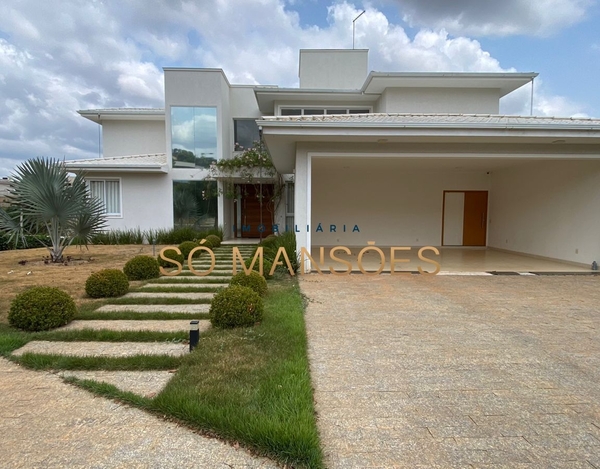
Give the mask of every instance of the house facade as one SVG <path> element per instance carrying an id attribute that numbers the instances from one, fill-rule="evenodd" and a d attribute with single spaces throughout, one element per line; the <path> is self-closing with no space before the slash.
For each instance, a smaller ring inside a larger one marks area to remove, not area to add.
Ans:
<path id="1" fill-rule="evenodd" d="M 435 246 L 484 247 L 588 265 L 600 258 L 600 241 L 597 209 L 600 205 L 600 120 L 499 115 L 500 98 L 532 82 L 536 73 L 415 73 L 369 72 L 367 50 L 301 50 L 298 88 L 231 85 L 222 70 L 165 68 L 165 109 L 107 109 L 79 111 L 82 116 L 102 125 L 102 158 L 67 162 L 69 169 L 87 171 L 92 193 L 105 200 L 111 228 L 168 228 L 176 224 L 194 223 L 200 226 L 222 226 L 227 238 L 257 237 L 274 230 L 294 230 L 299 247 L 336 246 L 364 246 L 372 240 L 379 246 Z M 231 157 L 260 138 L 266 144 L 278 174 L 257 174 L 250 185 L 243 178 L 221 177 L 210 170 L 211 162 Z M 262 191 L 272 203 L 258 204 L 257 191 Z M 226 195 L 225 185 L 233 182 L 236 190 Z"/>

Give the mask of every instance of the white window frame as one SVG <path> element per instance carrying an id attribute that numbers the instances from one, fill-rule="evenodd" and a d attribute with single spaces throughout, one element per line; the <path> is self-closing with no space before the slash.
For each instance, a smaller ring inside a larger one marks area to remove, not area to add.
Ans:
<path id="1" fill-rule="evenodd" d="M 363 109 L 368 110 L 368 113 L 373 113 L 373 106 L 359 106 L 361 105 L 351 106 L 346 105 L 340 106 L 334 106 L 336 105 L 329 106 L 321 104 L 312 106 L 303 104 L 302 106 L 286 105 L 277 105 L 277 116 L 282 116 L 281 112 L 284 109 L 299 109 L 302 113 L 298 116 L 304 116 L 304 109 L 323 109 L 325 114 L 317 114 L 320 115 L 346 115 L 350 114 L 350 109 Z M 327 114 L 325 110 L 329 110 L 344 111 L 346 113 L 334 114 Z M 297 116 L 289 116 L 292 117 L 299 117 Z"/>
<path id="2" fill-rule="evenodd" d="M 123 212 L 122 205 L 123 207 L 122 184 L 122 178 L 86 178 L 88 189 L 91 195 L 90 182 L 104 182 L 104 200 L 100 201 L 104 203 L 106 199 L 106 182 L 118 182 L 119 192 L 119 213 L 111 213 L 105 212 L 105 217 L 114 219 L 119 218 L 123 218 Z"/>

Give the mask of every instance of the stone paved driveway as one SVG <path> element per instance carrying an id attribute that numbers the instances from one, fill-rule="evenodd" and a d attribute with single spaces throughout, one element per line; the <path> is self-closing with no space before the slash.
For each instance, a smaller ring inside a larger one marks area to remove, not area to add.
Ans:
<path id="1" fill-rule="evenodd" d="M 600 468 L 600 277 L 503 277 L 343 276 L 311 274 L 301 279 L 301 288 L 308 298 L 307 321 L 310 355 L 320 427 L 329 468 L 489 468 Z"/>

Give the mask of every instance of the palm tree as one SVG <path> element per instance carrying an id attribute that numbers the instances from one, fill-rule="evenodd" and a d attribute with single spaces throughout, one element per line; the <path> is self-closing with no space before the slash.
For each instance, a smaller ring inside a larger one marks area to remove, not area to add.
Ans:
<path id="1" fill-rule="evenodd" d="M 104 207 L 101 201 L 90 196 L 83 174 L 79 173 L 71 183 L 67 170 L 58 160 L 37 158 L 26 161 L 18 166 L 10 182 L 8 199 L 10 211 L 0 208 L 0 233 L 7 233 L 10 241 L 15 241 L 15 246 L 20 238 L 23 242 L 28 226 L 38 230 L 43 229 L 47 231 L 50 241 L 48 248 L 52 262 L 62 262 L 64 249 L 76 239 L 83 244 L 87 245 L 93 235 L 105 228 L 106 222 L 104 214 Z"/>

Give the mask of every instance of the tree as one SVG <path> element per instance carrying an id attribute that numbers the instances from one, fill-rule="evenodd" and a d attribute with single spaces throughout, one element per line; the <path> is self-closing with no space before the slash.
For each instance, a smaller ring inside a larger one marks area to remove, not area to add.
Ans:
<path id="1" fill-rule="evenodd" d="M 83 174 L 79 173 L 71 183 L 68 172 L 59 160 L 36 158 L 27 161 L 18 166 L 10 181 L 8 198 L 9 206 L 7 210 L 0 208 L 0 233 L 8 234 L 10 241 L 15 241 L 15 246 L 20 238 L 25 243 L 24 235 L 34 230 L 46 230 L 50 241 L 48 248 L 52 262 L 62 262 L 64 249 L 76 240 L 81 243 L 87 245 L 93 235 L 105 228 L 106 222 L 103 203 L 90 195 Z"/>

